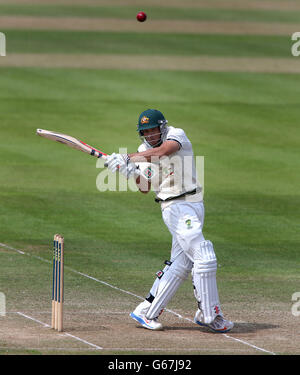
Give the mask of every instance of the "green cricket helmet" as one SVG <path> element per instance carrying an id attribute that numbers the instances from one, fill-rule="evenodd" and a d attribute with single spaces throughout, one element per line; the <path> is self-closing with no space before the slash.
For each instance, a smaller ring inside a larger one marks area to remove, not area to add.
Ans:
<path id="1" fill-rule="evenodd" d="M 163 141 L 163 136 L 165 135 L 167 128 L 166 126 L 168 122 L 160 111 L 153 109 L 147 109 L 140 114 L 138 121 L 137 130 L 142 140 L 151 147 L 156 147 L 160 145 Z M 148 129 L 155 128 L 159 126 L 161 137 L 160 141 L 157 145 L 153 146 L 150 145 L 145 138 L 143 130 Z"/>

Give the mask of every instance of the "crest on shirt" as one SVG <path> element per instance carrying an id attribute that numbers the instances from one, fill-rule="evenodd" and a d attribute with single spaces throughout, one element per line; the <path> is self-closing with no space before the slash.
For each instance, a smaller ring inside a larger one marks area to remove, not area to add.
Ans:
<path id="1" fill-rule="evenodd" d="M 140 124 L 148 124 L 149 122 L 149 118 L 145 116 L 143 116 L 140 122 L 142 123 Z"/>
<path id="2" fill-rule="evenodd" d="M 187 227 L 187 229 L 191 229 L 192 228 L 192 224 L 191 219 L 187 219 L 185 222 L 185 223 Z"/>
<path id="3" fill-rule="evenodd" d="M 151 179 L 154 175 L 154 171 L 151 167 L 150 165 L 144 172 L 144 174 L 147 179 Z"/>

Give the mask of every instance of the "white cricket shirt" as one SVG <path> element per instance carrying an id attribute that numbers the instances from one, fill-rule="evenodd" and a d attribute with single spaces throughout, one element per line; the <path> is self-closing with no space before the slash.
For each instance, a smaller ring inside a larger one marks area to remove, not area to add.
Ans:
<path id="1" fill-rule="evenodd" d="M 180 145 L 180 149 L 171 155 L 159 159 L 154 157 L 152 158 L 151 163 L 148 162 L 136 163 L 139 167 L 142 173 L 142 175 L 151 181 L 151 186 L 156 195 L 156 197 L 160 202 L 163 209 L 174 202 L 178 199 L 184 200 L 190 202 L 198 202 L 203 200 L 202 187 L 197 179 L 196 169 L 192 144 L 182 129 L 168 126 L 163 141 L 170 140 L 177 141 Z M 143 143 L 138 147 L 138 152 L 144 151 L 152 147 L 144 143 Z M 196 193 L 188 195 L 172 200 L 167 199 L 175 198 L 183 194 L 195 191 L 196 188 Z"/>

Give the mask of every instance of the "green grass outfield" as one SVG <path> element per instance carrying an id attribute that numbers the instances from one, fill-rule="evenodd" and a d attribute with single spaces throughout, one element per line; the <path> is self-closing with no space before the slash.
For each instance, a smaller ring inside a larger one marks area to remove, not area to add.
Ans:
<path id="1" fill-rule="evenodd" d="M 81 53 L 84 49 L 84 53 L 105 54 L 105 53 L 126 54 L 156 55 L 175 56 L 198 56 L 196 55 L 247 57 L 291 57 L 290 51 L 292 44 L 290 36 L 233 35 L 196 34 L 164 34 L 156 33 L 152 34 L 142 33 L 118 32 L 95 32 L 59 31 L 53 30 L 49 31 L 15 30 L 4 30 L 8 41 L 7 48 L 8 53 Z"/>
<path id="2" fill-rule="evenodd" d="M 300 236 L 297 230 L 299 214 L 295 208 L 299 203 L 298 187 L 299 183 L 297 148 L 299 107 L 294 99 L 299 93 L 299 76 L 254 74 L 147 72 L 97 71 L 93 70 L 1 69 L 1 135 L 2 139 L 1 150 L 1 221 L 0 234 L 1 242 L 27 249 L 34 245 L 36 253 L 50 259 L 51 253 L 48 248 L 54 233 L 63 232 L 72 255 L 67 255 L 67 264 L 104 280 L 118 273 L 118 284 L 140 293 L 145 293 L 155 271 L 169 254 L 170 236 L 161 221 L 159 206 L 153 202 L 153 197 L 131 192 L 98 192 L 95 185 L 98 170 L 94 160 L 82 154 L 35 136 L 35 128 L 52 129 L 76 136 L 110 153 L 125 145 L 133 153 L 139 143 L 135 128 L 138 113 L 149 106 L 160 108 L 165 113 L 171 124 L 183 127 L 193 142 L 196 155 L 205 155 L 205 191 L 206 213 L 205 236 L 213 241 L 222 267 L 219 272 L 223 299 L 240 297 L 240 282 L 247 282 L 247 278 L 255 277 L 255 282 L 244 297 L 254 295 L 259 299 L 288 299 L 299 282 L 297 255 Z M 6 275 L 2 272 L 2 290 Z"/>
<path id="3" fill-rule="evenodd" d="M 216 9 L 208 9 L 165 7 L 154 6 L 150 7 L 146 5 L 136 6 L 112 6 L 110 7 L 74 5 L 72 7 L 65 5 L 48 5 L 34 5 L 30 4 L 26 5 L 0 4 L 0 15 L 51 17 L 76 17 L 99 18 L 133 19 L 138 11 L 143 10 L 148 15 L 148 19 L 188 20 L 211 21 L 244 21 L 267 22 L 279 22 L 288 23 L 299 22 L 300 17 L 298 12 L 287 11 L 263 10 L 248 9 L 247 11 L 235 9 L 223 9 L 220 7 L 216 12 Z"/>

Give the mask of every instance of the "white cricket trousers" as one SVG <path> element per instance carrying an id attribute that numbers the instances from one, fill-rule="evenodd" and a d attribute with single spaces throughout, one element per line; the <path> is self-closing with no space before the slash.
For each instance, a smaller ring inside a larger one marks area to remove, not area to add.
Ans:
<path id="1" fill-rule="evenodd" d="M 203 322 L 208 324 L 212 322 L 217 315 L 222 315 L 220 304 L 216 279 L 217 261 L 212 242 L 205 240 L 202 232 L 204 221 L 204 206 L 203 202 L 193 203 L 182 201 L 173 204 L 165 208 L 162 212 L 163 219 L 169 230 L 172 235 L 172 240 L 171 261 L 177 260 L 180 264 L 182 268 L 185 268 L 186 272 L 193 270 L 193 279 L 194 291 L 202 317 Z"/>
<path id="2" fill-rule="evenodd" d="M 202 231 L 204 222 L 205 211 L 203 202 L 189 202 L 178 200 L 162 210 L 162 217 L 172 236 L 171 262 L 181 253 L 184 252 L 185 256 L 191 261 L 186 263 L 194 263 L 194 249 L 198 246 L 200 242 L 205 241 Z M 190 264 L 190 269 L 192 269 L 192 264 Z"/>
<path id="3" fill-rule="evenodd" d="M 167 304 L 181 284 L 187 277 L 189 273 L 193 270 L 193 278 L 194 292 L 199 308 L 202 311 L 204 323 L 208 323 L 212 322 L 216 315 L 221 313 L 216 281 L 216 277 L 217 263 L 212 243 L 205 240 L 202 231 L 204 220 L 204 206 L 203 202 L 196 202 L 176 201 L 162 210 L 162 217 L 172 236 L 171 265 L 164 268 L 162 279 L 156 279 L 149 294 L 155 297 L 147 313 L 147 318 L 152 319 L 157 317 L 159 313 Z"/>

